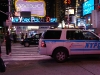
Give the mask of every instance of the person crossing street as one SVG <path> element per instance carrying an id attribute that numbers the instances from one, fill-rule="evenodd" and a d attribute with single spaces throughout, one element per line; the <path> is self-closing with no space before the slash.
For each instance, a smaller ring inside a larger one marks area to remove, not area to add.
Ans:
<path id="1" fill-rule="evenodd" d="M 6 50 L 6 54 L 9 55 L 11 55 L 11 39 L 8 31 L 5 37 Z"/>

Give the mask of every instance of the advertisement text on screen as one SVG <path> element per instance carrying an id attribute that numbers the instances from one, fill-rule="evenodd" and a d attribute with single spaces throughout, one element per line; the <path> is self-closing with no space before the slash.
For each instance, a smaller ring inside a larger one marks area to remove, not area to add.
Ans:
<path id="1" fill-rule="evenodd" d="M 40 18 L 31 17 L 31 18 L 18 17 L 11 17 L 11 21 L 14 22 L 18 23 L 19 22 L 23 23 L 27 23 L 40 22 L 57 22 L 57 18 L 54 18 L 46 17 L 46 19 Z"/>

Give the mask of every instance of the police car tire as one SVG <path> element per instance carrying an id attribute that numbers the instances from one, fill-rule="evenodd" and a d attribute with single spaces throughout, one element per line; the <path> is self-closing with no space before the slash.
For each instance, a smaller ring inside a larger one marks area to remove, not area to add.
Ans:
<path id="1" fill-rule="evenodd" d="M 25 43 L 24 44 L 25 47 L 29 47 L 31 45 L 27 42 Z"/>
<path id="2" fill-rule="evenodd" d="M 62 63 L 66 61 L 68 55 L 67 54 L 66 50 L 58 49 L 54 52 L 53 58 L 54 56 L 54 58 L 58 63 Z M 60 54 L 60 55 L 59 56 L 59 54 Z M 61 56 L 62 56 L 62 57 L 61 58 Z"/>

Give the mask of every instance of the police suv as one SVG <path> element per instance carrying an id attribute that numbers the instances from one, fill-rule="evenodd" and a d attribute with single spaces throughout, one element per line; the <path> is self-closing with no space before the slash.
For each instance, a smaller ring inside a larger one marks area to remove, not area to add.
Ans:
<path id="1" fill-rule="evenodd" d="M 67 58 L 72 55 L 84 55 L 88 54 L 86 55 L 93 54 L 100 54 L 100 37 L 93 32 L 89 31 L 90 30 L 74 29 L 50 29 L 46 30 L 45 32 L 43 32 L 39 41 L 39 47 L 38 45 L 39 53 L 42 55 L 47 55 L 52 57 L 53 58 L 58 62 L 64 62 L 66 59 Z"/>

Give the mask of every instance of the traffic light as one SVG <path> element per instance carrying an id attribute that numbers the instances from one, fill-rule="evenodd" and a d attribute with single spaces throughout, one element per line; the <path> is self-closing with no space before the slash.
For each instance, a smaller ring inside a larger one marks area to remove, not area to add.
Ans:
<path id="1" fill-rule="evenodd" d="M 64 4 L 71 4 L 71 0 L 64 0 Z"/>
<path id="2" fill-rule="evenodd" d="M 98 9 L 99 11 L 100 9 L 100 5 L 99 3 L 97 7 Z"/>
<path id="3" fill-rule="evenodd" d="M 76 5 L 76 0 L 64 0 L 64 4 L 68 6 L 69 7 L 75 7 Z"/>

